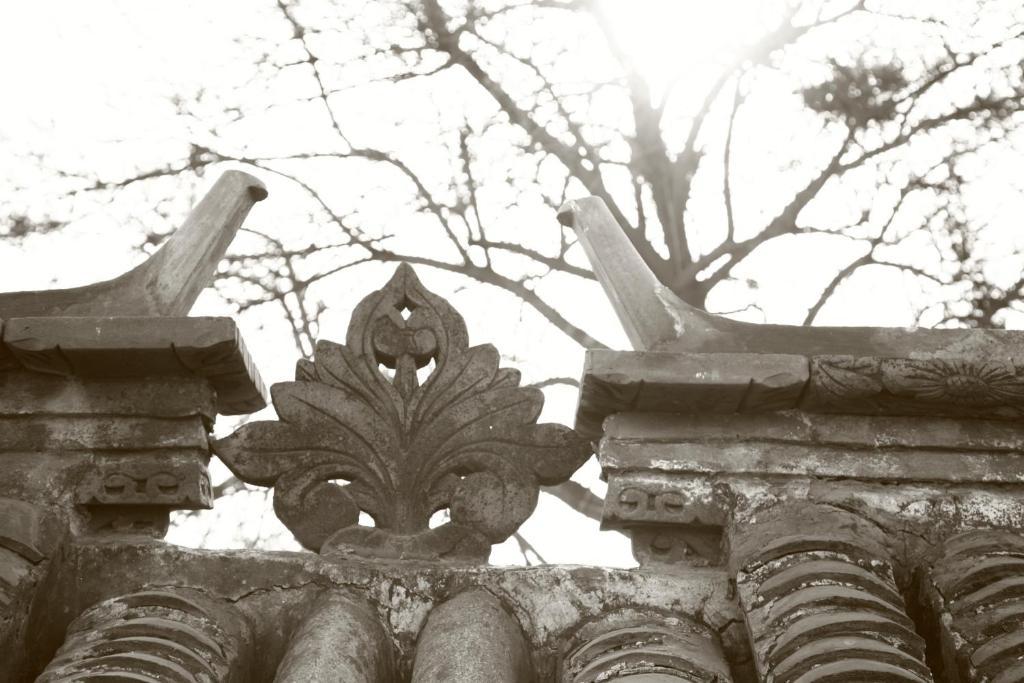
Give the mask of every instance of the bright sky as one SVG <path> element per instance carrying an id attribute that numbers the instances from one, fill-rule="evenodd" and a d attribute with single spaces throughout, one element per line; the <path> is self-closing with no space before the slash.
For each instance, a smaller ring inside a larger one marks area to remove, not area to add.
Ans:
<path id="1" fill-rule="evenodd" d="M 204 130 L 177 114 L 173 99 L 207 91 L 210 121 L 222 115 L 222 99 L 252 74 L 252 35 L 278 40 L 284 33 L 272 1 L 241 0 L 158 2 L 154 0 L 37 0 L 9 9 L 0 25 L 0 74 L 0 153 L 10 166 L 0 170 L 0 209 L 31 210 L 53 193 L 52 176 L 36 168 L 34 158 L 45 158 L 45 166 L 118 178 L 180 158 L 187 143 L 203 139 Z M 128 187 L 113 205 L 79 199 L 64 208 L 82 217 L 60 235 L 26 239 L 22 249 L 0 242 L 0 291 L 77 285 L 114 276 L 141 259 L 139 235 L 148 228 L 167 232 L 195 199 L 174 186 L 157 184 L 150 192 Z M 697 3 L 674 0 L 604 0 L 623 47 L 649 79 L 656 99 L 671 91 L 671 104 L 682 121 L 701 85 L 714 77 L 714 66 L 765 27 L 765 17 L 749 10 L 749 0 Z M 364 143 L 400 146 L 413 164 L 430 165 L 443 155 L 429 129 L 439 115 L 482 125 L 490 115 L 477 94 L 454 74 L 448 80 L 412 81 L 401 91 L 369 85 L 338 95 L 345 129 Z M 473 343 L 493 342 L 529 381 L 581 373 L 582 349 L 543 323 L 537 313 L 506 293 L 442 273 L 418 269 L 428 287 L 448 297 L 467 319 Z M 750 261 L 767 317 L 774 322 L 798 323 L 817 292 L 807 281 L 822 281 L 852 256 L 849 248 L 781 240 Z M 559 501 L 545 496 L 522 532 L 549 561 L 627 566 L 632 563 L 627 542 L 619 535 L 598 532 L 594 523 L 566 510 Z M 332 198 L 359 206 L 360 220 L 370 231 L 406 230 L 407 249 L 429 251 L 437 245 L 382 179 L 365 168 L 325 166 L 313 176 Z M 749 150 L 751 164 L 740 164 L 738 221 L 754 226 L 777 190 L 764 170 L 746 171 L 756 159 L 773 161 L 792 141 L 784 136 L 803 123 L 793 120 L 791 101 L 763 103 L 757 120 L 738 123 L 736 146 Z M 859 276 L 858 285 L 843 288 L 818 321 L 823 324 L 908 325 L 912 292 L 904 275 L 874 268 Z M 273 155 L 297 149 L 323 149 L 335 144 L 314 111 L 277 107 L 230 127 L 224 138 L 237 149 Z M 273 514 L 254 515 L 252 497 L 240 495 L 173 531 L 170 540 L 193 545 L 209 530 L 208 544 L 227 548 L 261 528 L 271 547 L 289 547 Z M 537 287 L 574 321 L 614 348 L 629 348 L 606 300 L 595 284 L 547 280 Z M 296 356 L 287 327 L 275 312 L 259 309 L 237 317 L 244 337 L 267 382 L 289 380 Z M 264 175 L 272 195 L 255 209 L 246 225 L 300 244 L 325 237 L 308 224 L 306 199 L 285 180 Z M 321 338 L 342 340 L 353 305 L 386 280 L 394 266 L 374 264 L 321 284 L 315 293 L 331 305 L 321 325 Z M 1007 234 L 1016 233 L 1023 206 L 1008 200 L 1020 155 L 1012 154 L 982 171 L 990 181 L 978 204 L 994 207 L 992 219 Z M 512 203 L 499 216 L 513 235 L 555 240 L 558 230 L 546 206 Z M 298 77 L 247 91 L 257 104 L 288 101 L 310 85 Z M 549 390 L 544 419 L 571 423 L 576 392 L 565 388 Z M 710 300 L 714 310 L 735 309 L 749 294 L 741 288 L 721 287 Z M 209 289 L 192 314 L 231 315 L 231 309 Z M 510 541 L 496 550 L 493 562 L 520 562 L 518 548 Z M 575 477 L 602 492 L 595 462 L 590 463 Z M 253 238 L 241 235 L 234 249 L 244 249 Z M 1016 262 L 1006 262 L 1006 277 L 1012 276 Z M 226 476 L 222 466 L 212 464 L 215 476 Z M 509 199 L 494 190 L 493 203 Z M 154 207 L 174 218 L 153 215 Z"/>

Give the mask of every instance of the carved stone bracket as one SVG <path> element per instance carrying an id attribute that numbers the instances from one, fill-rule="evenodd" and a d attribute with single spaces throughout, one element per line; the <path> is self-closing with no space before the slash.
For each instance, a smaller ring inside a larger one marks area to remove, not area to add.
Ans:
<path id="1" fill-rule="evenodd" d="M 295 381 L 274 385 L 272 395 L 280 420 L 250 423 L 214 445 L 214 450 L 243 482 L 275 487 L 274 510 L 304 546 L 318 551 L 408 558 L 485 558 L 492 543 L 503 541 L 530 515 L 536 503 L 539 486 L 564 482 L 591 452 L 587 442 L 563 425 L 535 424 L 544 400 L 540 390 L 519 387 L 519 372 L 499 367 L 498 351 L 491 345 L 469 346 L 464 320 L 446 301 L 424 289 L 410 267 L 402 264 L 384 288 L 367 296 L 353 313 L 345 345 L 319 341 L 313 362 L 299 361 Z M 449 510 L 450 521 L 430 529 L 431 516 L 441 510 Z M 372 517 L 375 527 L 359 525 L 360 511 Z"/>

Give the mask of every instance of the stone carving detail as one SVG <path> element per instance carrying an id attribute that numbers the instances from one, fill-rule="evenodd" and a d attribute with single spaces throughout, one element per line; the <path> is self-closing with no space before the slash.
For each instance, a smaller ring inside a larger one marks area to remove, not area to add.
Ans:
<path id="1" fill-rule="evenodd" d="M 862 521 L 844 513 L 831 513 L 828 508 L 799 508 L 787 519 L 758 521 L 745 530 L 746 540 L 738 543 L 742 557 L 736 583 L 751 635 L 758 671 L 766 683 L 860 680 L 926 683 L 933 679 L 924 662 L 925 645 L 906 612 L 885 550 Z M 804 530 L 807 518 L 815 520 L 814 530 Z"/>
<path id="2" fill-rule="evenodd" d="M 243 659 L 251 638 L 244 620 L 234 609 L 207 599 L 197 593 L 183 590 L 150 590 L 114 598 L 97 604 L 85 611 L 70 624 L 65 641 L 36 683 L 48 683 L 69 680 L 93 680 L 93 676 L 113 680 L 150 681 L 195 681 L 222 682 L 247 680 L 239 665 Z"/>
<path id="3" fill-rule="evenodd" d="M 837 356 L 812 357 L 809 403 L 848 409 L 851 402 L 873 412 L 941 413 L 970 416 L 1015 418 L 1024 414 L 1024 377 L 1013 362 L 991 361 L 961 358 L 934 358 L 922 359 Z"/>
<path id="4" fill-rule="evenodd" d="M 102 463 L 80 483 L 77 492 L 77 500 L 80 504 L 93 505 L 139 505 L 172 506 L 177 509 L 208 509 L 212 507 L 213 497 L 209 476 L 204 465 L 198 462 L 125 462 L 117 464 Z"/>
<path id="5" fill-rule="evenodd" d="M 562 667 L 561 683 L 595 683 L 649 676 L 658 681 L 700 681 L 706 683 L 731 683 L 732 678 L 716 634 L 706 627 L 682 618 L 625 612 L 607 614 L 599 623 L 587 625 L 582 631 L 594 631 L 594 635 L 584 634 L 584 641 L 565 656 Z"/>
<path id="6" fill-rule="evenodd" d="M 564 482 L 590 453 L 589 445 L 566 426 L 535 423 L 544 400 L 540 390 L 519 387 L 519 372 L 498 367 L 498 351 L 491 345 L 469 346 L 464 320 L 447 302 L 424 289 L 411 268 L 403 264 L 383 288 L 364 299 L 353 313 L 345 345 L 319 341 L 313 362 L 299 361 L 295 381 L 275 385 L 271 391 L 280 421 L 249 423 L 215 445 L 214 450 L 243 481 L 275 488 L 274 510 L 305 547 L 324 552 L 356 553 L 393 557 L 485 558 L 491 545 L 510 536 L 535 508 L 539 485 Z M 451 521 L 429 529 L 432 513 L 448 508 Z M 372 516 L 376 528 L 358 525 L 360 510 Z"/>
<path id="7" fill-rule="evenodd" d="M 1024 681 L 1024 562 L 1024 537 L 1005 531 L 977 531 L 949 539 L 925 582 L 924 601 L 931 606 L 933 619 L 941 640 L 943 679 L 952 683 L 1013 682 Z"/>
<path id="8" fill-rule="evenodd" d="M 629 528 L 633 556 L 642 567 L 659 564 L 666 565 L 697 567 L 709 567 L 720 566 L 722 562 L 722 529 L 717 527 L 682 525 L 643 525 Z"/>

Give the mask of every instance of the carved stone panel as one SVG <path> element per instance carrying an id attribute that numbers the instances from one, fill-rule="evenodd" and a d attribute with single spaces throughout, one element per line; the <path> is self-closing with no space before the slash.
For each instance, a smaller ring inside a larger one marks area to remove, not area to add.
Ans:
<path id="1" fill-rule="evenodd" d="M 840 412 L 947 415 L 974 417 L 1015 419 L 1024 415 L 1024 373 L 1019 365 L 1011 360 L 986 357 L 969 357 L 887 358 L 844 356 L 819 356 L 811 359 L 811 373 L 807 391 L 801 406 L 807 409 Z"/>
<path id="2" fill-rule="evenodd" d="M 136 505 L 167 506 L 176 509 L 207 509 L 212 507 L 213 500 L 211 483 L 206 467 L 199 457 L 182 455 L 176 458 L 167 457 L 162 460 L 139 459 L 135 462 L 129 459 L 122 459 L 118 462 L 101 462 L 84 477 L 78 488 L 76 497 L 78 503 L 88 505 Z"/>
<path id="3" fill-rule="evenodd" d="M 278 515 L 305 547 L 323 551 L 397 557 L 485 558 L 491 544 L 505 540 L 530 515 L 536 503 L 539 486 L 562 482 L 589 457 L 587 442 L 563 425 L 535 424 L 544 400 L 540 390 L 519 387 L 519 372 L 499 367 L 498 351 L 491 345 L 470 346 L 463 318 L 444 300 L 424 289 L 410 267 L 403 264 L 383 288 L 365 298 L 353 313 L 345 345 L 319 341 L 313 362 L 299 361 L 295 381 L 274 385 L 272 395 L 280 420 L 249 423 L 234 434 L 215 443 L 214 450 L 244 482 L 275 487 L 274 506 Z M 447 508 L 450 520 L 430 529 L 431 515 Z M 359 525 L 360 511 L 372 517 L 375 527 Z"/>

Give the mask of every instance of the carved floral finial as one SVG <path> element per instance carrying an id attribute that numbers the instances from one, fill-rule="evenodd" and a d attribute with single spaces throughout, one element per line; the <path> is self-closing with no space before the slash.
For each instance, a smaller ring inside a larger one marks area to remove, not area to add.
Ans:
<path id="1" fill-rule="evenodd" d="M 299 360 L 295 381 L 276 384 L 271 392 L 280 420 L 249 423 L 215 445 L 215 451 L 242 481 L 275 487 L 274 510 L 304 546 L 326 553 L 348 553 L 389 557 L 485 559 L 492 544 L 506 539 L 526 520 L 536 504 L 539 485 L 563 482 L 588 458 L 590 446 L 569 428 L 554 424 L 535 425 L 543 403 L 543 394 L 535 388 L 519 388 L 519 372 L 499 366 L 498 350 L 488 344 L 470 347 L 464 320 L 446 301 L 424 288 L 409 265 L 401 264 L 385 287 L 367 296 L 353 311 L 345 346 L 321 340 L 317 345 L 313 362 Z M 435 528 L 428 528 L 432 514 L 448 508 L 451 520 Z M 371 515 L 376 527 L 359 525 L 360 511 Z"/>

